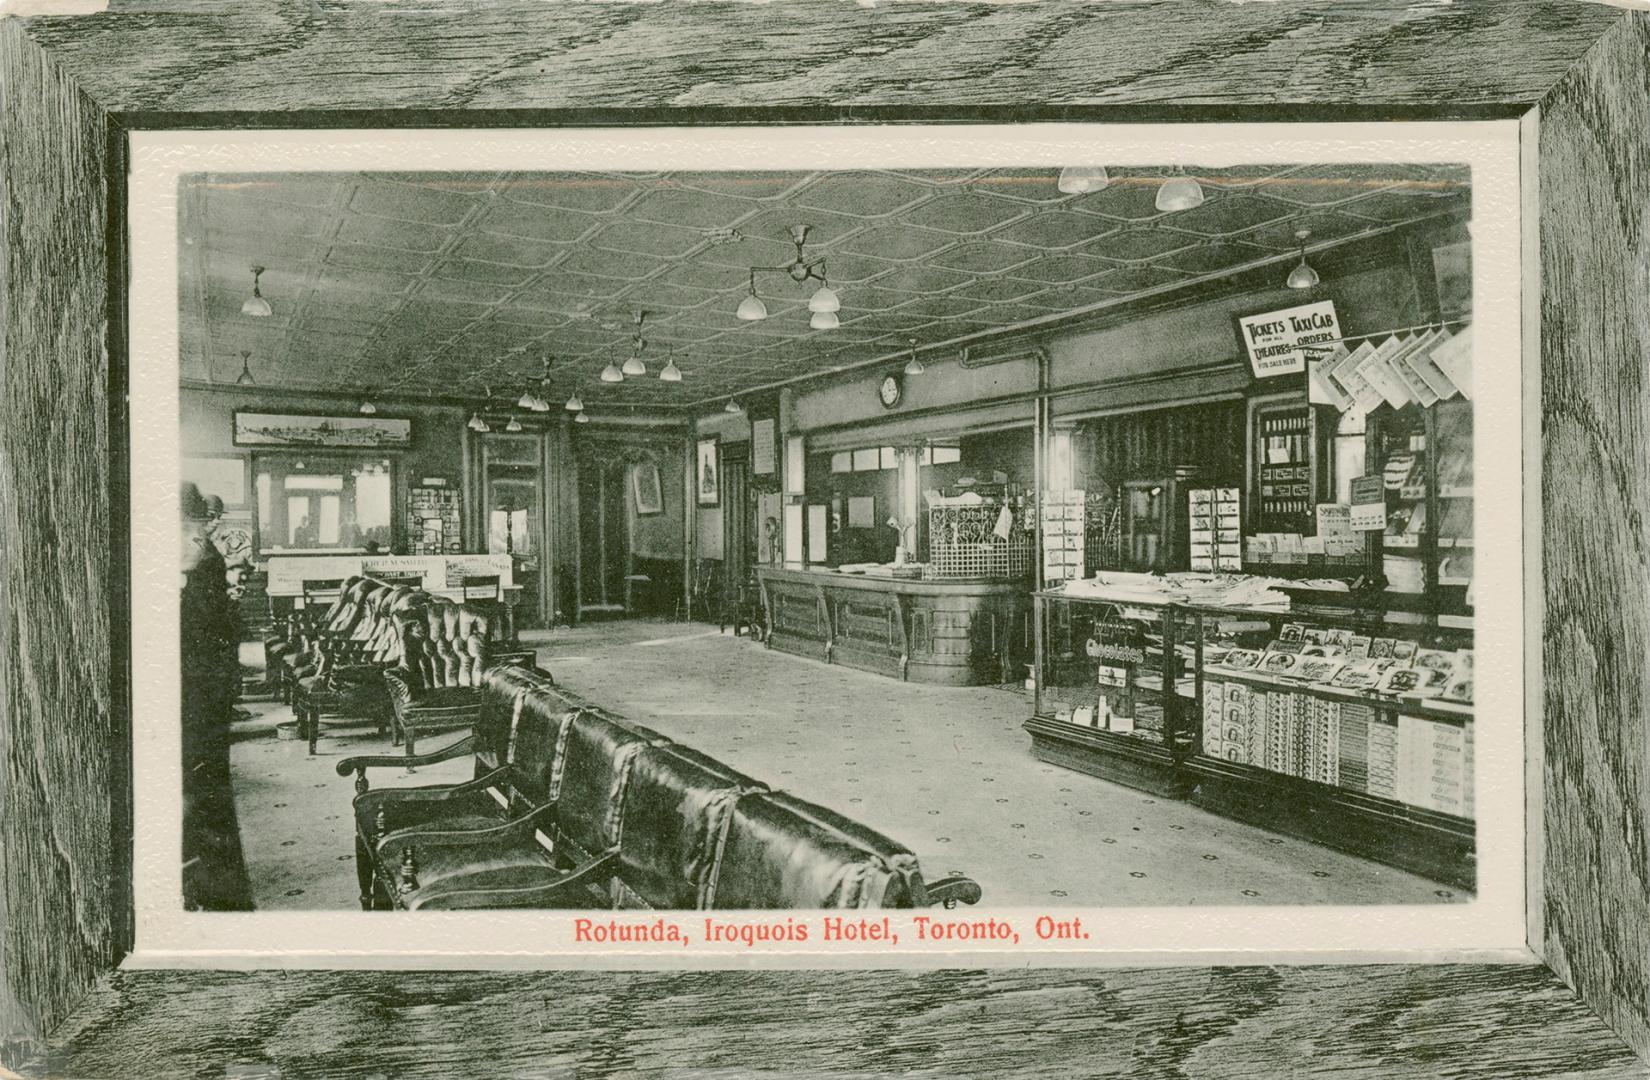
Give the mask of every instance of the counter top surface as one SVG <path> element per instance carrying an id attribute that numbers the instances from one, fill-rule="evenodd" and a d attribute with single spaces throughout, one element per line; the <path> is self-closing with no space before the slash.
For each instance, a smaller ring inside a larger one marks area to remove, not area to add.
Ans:
<path id="1" fill-rule="evenodd" d="M 912 578 L 842 572 L 825 568 L 779 567 L 758 568 L 758 575 L 769 581 L 820 584 L 826 584 L 839 587 L 918 593 L 941 591 L 1029 593 L 1032 587 L 1029 582 L 1016 579 L 984 578 L 942 579 Z"/>

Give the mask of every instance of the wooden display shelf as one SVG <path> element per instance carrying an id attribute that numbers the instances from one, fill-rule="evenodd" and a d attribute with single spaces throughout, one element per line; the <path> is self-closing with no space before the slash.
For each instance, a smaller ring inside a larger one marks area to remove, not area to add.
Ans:
<path id="1" fill-rule="evenodd" d="M 1166 798 L 1183 799 L 1190 793 L 1192 778 L 1178 768 L 1166 747 L 1137 736 L 1082 726 L 1035 714 L 1022 725 L 1031 736 L 1033 756 L 1042 761 L 1088 774 Z"/>
<path id="2" fill-rule="evenodd" d="M 1476 826 L 1472 820 L 1338 787 L 1198 754 L 1181 764 L 1181 773 L 1190 783 L 1189 799 L 1194 805 L 1282 834 L 1318 843 L 1465 890 L 1476 891 Z"/>

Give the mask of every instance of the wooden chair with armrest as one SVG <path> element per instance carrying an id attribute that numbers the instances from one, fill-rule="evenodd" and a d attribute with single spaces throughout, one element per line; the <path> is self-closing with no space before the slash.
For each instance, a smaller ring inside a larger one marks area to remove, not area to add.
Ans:
<path id="1" fill-rule="evenodd" d="M 504 906 L 600 906 L 612 867 L 617 860 L 624 791 L 637 755 L 653 743 L 647 736 L 586 709 L 566 716 L 551 753 L 512 767 L 510 803 L 520 811 L 505 823 L 476 828 L 448 819 L 390 832 L 377 841 L 373 854 L 375 900 L 405 911 Z"/>

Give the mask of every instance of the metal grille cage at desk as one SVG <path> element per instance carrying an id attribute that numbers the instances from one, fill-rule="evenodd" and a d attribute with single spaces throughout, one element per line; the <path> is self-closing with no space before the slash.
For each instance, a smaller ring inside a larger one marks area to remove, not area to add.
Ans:
<path id="1" fill-rule="evenodd" d="M 1009 508 L 1011 519 L 1006 540 L 995 531 L 1005 506 L 1000 500 L 974 504 L 930 507 L 929 553 L 925 573 L 927 577 L 977 579 L 1022 577 L 1032 574 L 1036 553 L 1036 538 L 1030 513 Z"/>

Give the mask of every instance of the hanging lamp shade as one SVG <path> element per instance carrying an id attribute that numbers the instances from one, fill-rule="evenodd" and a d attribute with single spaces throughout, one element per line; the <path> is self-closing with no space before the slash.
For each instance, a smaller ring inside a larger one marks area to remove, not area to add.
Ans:
<path id="1" fill-rule="evenodd" d="M 1305 248 L 1306 241 L 1310 236 L 1310 230 L 1303 229 L 1296 232 L 1296 238 L 1300 246 L 1300 263 L 1291 270 L 1286 280 L 1287 286 L 1293 289 L 1304 290 L 1316 287 L 1320 281 L 1319 273 L 1307 263 Z"/>
<path id="2" fill-rule="evenodd" d="M 242 370 L 236 379 L 236 385 L 245 386 L 250 386 L 255 385 L 255 381 L 249 369 L 249 363 L 250 351 L 242 351 L 243 363 Z"/>
<path id="3" fill-rule="evenodd" d="M 479 433 L 487 433 L 491 431 L 491 427 L 483 416 L 476 415 L 475 430 Z"/>
<path id="4" fill-rule="evenodd" d="M 809 312 L 820 313 L 833 313 L 840 310 L 840 299 L 837 293 L 827 285 L 822 285 L 811 296 L 808 303 Z"/>
<path id="5" fill-rule="evenodd" d="M 1156 209 L 1161 212 L 1175 212 L 1189 210 L 1201 205 L 1205 199 L 1203 189 L 1195 178 L 1181 174 L 1173 176 L 1160 186 L 1155 201 Z"/>
<path id="6" fill-rule="evenodd" d="M 739 406 L 735 400 L 730 398 L 724 407 L 724 412 L 731 414 L 738 414 L 741 410 Z"/>
<path id="7" fill-rule="evenodd" d="M 665 366 L 659 373 L 659 380 L 676 383 L 682 382 L 683 374 L 675 364 L 674 357 L 669 357 Z"/>
<path id="8" fill-rule="evenodd" d="M 550 411 L 552 407 L 550 402 L 546 396 L 541 392 L 537 392 L 534 396 L 532 411 L 538 413 L 546 413 Z"/>
<path id="9" fill-rule="evenodd" d="M 913 338 L 909 340 L 910 354 L 907 362 L 903 369 L 905 374 L 911 376 L 920 375 L 925 372 L 925 367 L 917 356 L 917 340 Z"/>
<path id="10" fill-rule="evenodd" d="M 639 376 L 647 374 L 647 368 L 645 363 L 639 355 L 633 354 L 624 362 L 621 371 L 624 376 Z"/>
<path id="11" fill-rule="evenodd" d="M 839 328 L 840 322 L 838 315 L 833 311 L 818 311 L 811 316 L 809 326 L 816 330 L 830 330 Z"/>
<path id="12" fill-rule="evenodd" d="M 567 400 L 564 407 L 567 411 L 576 412 L 581 412 L 584 408 L 584 404 L 575 390 Z"/>
<path id="13" fill-rule="evenodd" d="M 1286 282 L 1289 288 L 1300 290 L 1310 289 L 1317 286 L 1320 282 L 1320 276 L 1317 271 L 1308 264 L 1303 256 L 1301 262 L 1291 270 Z"/>
<path id="14" fill-rule="evenodd" d="M 764 302 L 752 290 L 741 302 L 736 311 L 736 317 L 743 321 L 759 321 L 768 317 L 768 311 Z"/>
<path id="15" fill-rule="evenodd" d="M 377 408 L 374 402 L 370 398 L 362 400 L 357 411 L 362 415 L 375 415 L 377 412 Z"/>
<path id="16" fill-rule="evenodd" d="M 589 423 L 590 419 L 588 414 L 582 411 L 575 415 L 574 420 L 575 423 Z"/>
<path id="17" fill-rule="evenodd" d="M 513 414 L 509 418 L 504 430 L 511 433 L 516 433 L 522 431 L 523 427 L 517 418 Z"/>
<path id="18" fill-rule="evenodd" d="M 478 412 L 473 410 L 466 422 L 466 427 L 472 431 L 480 431 L 481 419 Z"/>
<path id="19" fill-rule="evenodd" d="M 533 396 L 530 388 L 524 389 L 516 403 L 519 408 L 526 409 L 531 409 L 533 402 Z"/>
<path id="20" fill-rule="evenodd" d="M 611 383 L 615 383 L 623 381 L 624 375 L 620 368 L 610 361 L 603 369 L 600 374 L 601 381 Z"/>
<path id="21" fill-rule="evenodd" d="M 1092 193 L 1103 189 L 1109 185 L 1109 174 L 1103 166 L 1069 166 L 1062 169 L 1057 180 L 1057 188 L 1061 193 L 1071 195 Z"/>
<path id="22" fill-rule="evenodd" d="M 267 317 L 272 315 L 272 309 L 267 300 L 262 297 L 260 286 L 260 277 L 265 268 L 260 266 L 253 266 L 254 282 L 252 295 L 244 301 L 241 310 L 244 315 L 255 317 Z"/>

